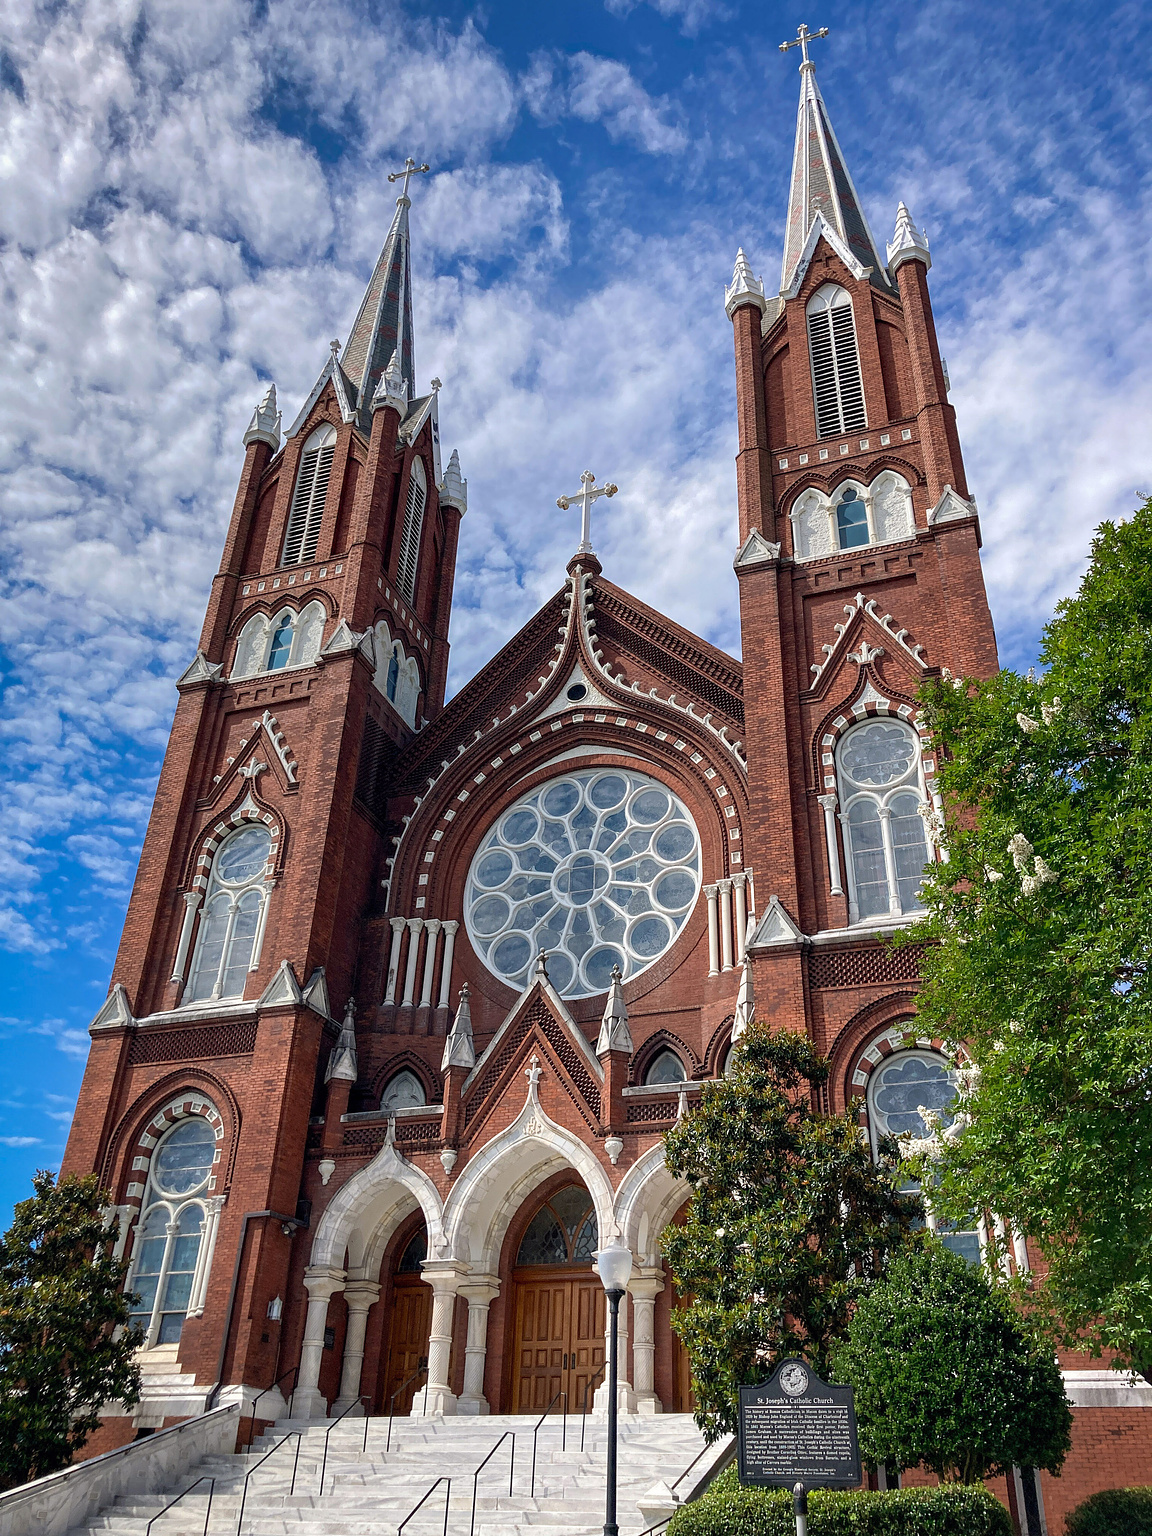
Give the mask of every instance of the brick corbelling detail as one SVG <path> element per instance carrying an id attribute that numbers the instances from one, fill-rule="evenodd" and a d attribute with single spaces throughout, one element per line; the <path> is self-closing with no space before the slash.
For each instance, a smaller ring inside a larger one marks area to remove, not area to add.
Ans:
<path id="1" fill-rule="evenodd" d="M 884 945 L 858 949 L 821 949 L 810 953 L 807 960 L 809 985 L 815 989 L 851 987 L 913 981 L 920 979 L 920 961 L 925 947 L 921 945 L 894 946 Z"/>
<path id="2" fill-rule="evenodd" d="M 743 674 L 735 667 L 725 665 L 716 658 L 689 644 L 652 618 L 607 590 L 604 582 L 596 583 L 594 594 L 597 616 L 608 616 L 617 620 L 628 630 L 645 636 L 659 645 L 662 651 L 679 657 L 695 671 L 703 674 L 728 691 L 743 697 Z"/>
<path id="3" fill-rule="evenodd" d="M 128 1063 L 132 1066 L 157 1064 L 166 1062 L 199 1060 L 252 1054 L 255 1048 L 257 1025 L 254 1018 L 212 1027 L 182 1028 L 135 1033 L 129 1046 Z"/>
<path id="4" fill-rule="evenodd" d="M 669 1097 L 668 1099 L 650 1103 L 630 1103 L 627 1108 L 627 1121 L 629 1125 L 640 1124 L 666 1125 L 676 1121 L 678 1113 L 679 1099 Z"/>

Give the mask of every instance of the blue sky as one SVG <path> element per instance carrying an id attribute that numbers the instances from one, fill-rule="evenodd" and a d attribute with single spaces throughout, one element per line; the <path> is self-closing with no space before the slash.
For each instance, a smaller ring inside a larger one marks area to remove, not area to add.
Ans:
<path id="1" fill-rule="evenodd" d="M 901 197 L 931 234 L 933 299 L 985 542 L 985 572 L 1005 662 L 1027 666 L 1054 601 L 1075 587 L 1094 525 L 1151 488 L 1152 310 L 1148 303 L 1152 233 L 1152 27 L 1146 7 L 1027 3 L 1013 8 L 945 0 L 897 8 L 836 0 L 819 12 L 726 0 L 585 0 L 581 3 L 410 3 L 75 0 L 67 7 L 10 0 L 0 27 L 0 323 L 6 367 L 0 372 L 0 686 L 4 687 L 0 939 L 7 951 L 0 1015 L 0 1223 L 36 1167 L 59 1162 L 87 1049 L 86 1026 L 104 996 L 175 697 L 172 681 L 191 656 L 232 499 L 250 410 L 271 377 L 290 420 L 337 335 L 344 337 L 394 205 L 385 174 L 410 153 L 435 168 L 413 191 L 417 371 L 440 379 L 444 447 L 458 447 L 471 496 L 460 549 L 452 686 L 462 684 L 556 587 L 577 536 L 554 507 L 589 465 L 622 486 L 594 532 L 608 576 L 719 644 L 736 651 L 732 340 L 721 302 L 738 244 L 775 289 L 798 84 L 795 56 L 776 51 L 801 20 L 833 29 L 814 49 L 822 90 L 879 244 L 889 237 Z"/>

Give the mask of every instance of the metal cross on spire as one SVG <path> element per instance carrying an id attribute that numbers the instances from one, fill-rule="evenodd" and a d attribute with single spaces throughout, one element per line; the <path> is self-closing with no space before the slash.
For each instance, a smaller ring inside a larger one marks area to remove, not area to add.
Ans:
<path id="1" fill-rule="evenodd" d="M 802 53 L 802 68 L 810 63 L 808 52 L 808 43 L 812 40 L 826 37 L 829 32 L 829 28 L 825 26 L 814 32 L 809 32 L 806 23 L 800 23 L 796 38 L 784 42 L 779 45 L 779 51 L 786 53 L 790 48 L 800 46 Z"/>
<path id="2" fill-rule="evenodd" d="M 387 178 L 390 184 L 402 179 L 403 183 L 401 198 L 407 199 L 409 181 L 413 174 L 429 173 L 430 167 L 427 163 L 417 165 L 412 157 L 407 157 L 404 168 L 400 171 L 393 173 L 389 173 Z"/>
<path id="3" fill-rule="evenodd" d="M 593 502 L 601 496 L 612 497 L 618 492 L 616 484 L 608 483 L 600 487 L 595 487 L 595 474 L 591 471 L 586 471 L 581 475 L 582 491 L 571 496 L 561 496 L 557 501 L 558 508 L 567 511 L 573 505 L 579 503 L 582 508 L 582 535 L 577 554 L 593 553 L 590 537 L 590 527 L 591 509 Z"/>

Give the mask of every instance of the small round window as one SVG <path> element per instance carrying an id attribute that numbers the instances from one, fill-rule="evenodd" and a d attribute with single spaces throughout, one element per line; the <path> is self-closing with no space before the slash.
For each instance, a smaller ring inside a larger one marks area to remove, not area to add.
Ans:
<path id="1" fill-rule="evenodd" d="M 567 998 L 606 992 L 615 965 L 627 980 L 640 974 L 668 949 L 692 911 L 700 886 L 700 845 L 697 830 L 685 806 L 666 786 L 643 774 L 613 769 L 565 775 L 527 794 L 500 817 L 481 842 L 472 863 L 465 898 L 465 920 L 472 943 L 490 970 L 513 987 L 525 986 L 535 954 L 546 950 L 551 983 Z"/>
<path id="2" fill-rule="evenodd" d="M 194 1116 L 180 1122 L 162 1143 L 153 1158 L 151 1168 L 152 1182 L 160 1193 L 167 1196 L 180 1196 L 190 1194 L 203 1186 L 209 1175 L 215 1155 L 216 1141 L 212 1126 L 202 1116 Z"/>
<path id="3" fill-rule="evenodd" d="M 927 1137 L 929 1129 L 920 1113 L 920 1107 L 939 1112 L 943 1127 L 951 1125 L 954 1117 L 949 1111 L 957 1095 L 957 1079 L 944 1058 L 934 1051 L 897 1051 L 874 1071 L 869 1085 L 870 1117 L 875 1133 L 895 1136 L 910 1133 L 917 1137 Z"/>
<path id="4" fill-rule="evenodd" d="M 271 847 L 271 836 L 265 827 L 249 827 L 233 835 L 221 848 L 217 857 L 214 873 L 219 882 L 236 885 L 254 880 L 261 874 Z"/>

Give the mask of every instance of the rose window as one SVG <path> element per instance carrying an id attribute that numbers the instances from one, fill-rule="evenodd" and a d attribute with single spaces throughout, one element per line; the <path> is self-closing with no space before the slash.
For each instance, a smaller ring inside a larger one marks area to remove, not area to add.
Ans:
<path id="1" fill-rule="evenodd" d="M 470 868 L 465 901 L 465 923 L 474 947 L 494 974 L 511 986 L 524 987 L 538 951 L 547 951 L 549 979 L 564 997 L 582 997 L 607 991 L 613 966 L 619 965 L 626 980 L 643 972 L 670 946 L 692 909 L 700 886 L 700 846 L 697 830 L 686 807 L 663 784 L 643 774 L 615 769 L 568 774 L 528 793 L 504 813 L 482 841 Z"/>

